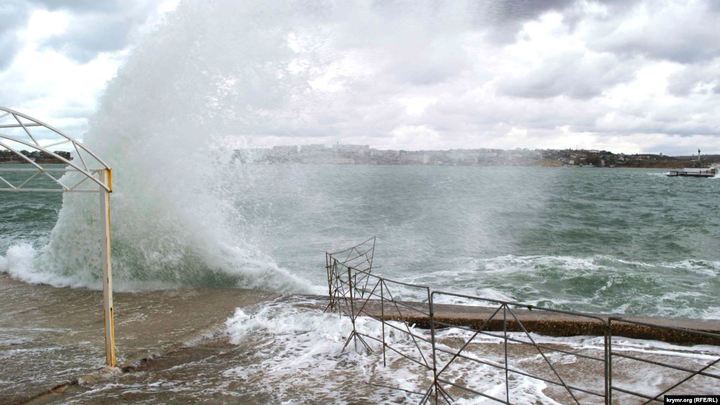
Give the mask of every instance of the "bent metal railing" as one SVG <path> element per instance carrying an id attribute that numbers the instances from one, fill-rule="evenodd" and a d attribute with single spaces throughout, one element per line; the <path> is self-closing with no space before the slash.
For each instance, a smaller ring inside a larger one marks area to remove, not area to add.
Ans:
<path id="1" fill-rule="evenodd" d="M 100 197 L 101 249 L 103 277 L 103 313 L 104 319 L 106 366 L 116 367 L 116 353 L 114 327 L 114 307 L 112 295 L 112 280 L 110 214 L 110 194 L 112 190 L 112 168 L 82 143 L 50 125 L 28 115 L 6 107 L 0 107 L 0 192 L 21 193 L 47 193 L 51 192 L 70 193 L 98 193 Z"/>
<path id="2" fill-rule="evenodd" d="M 409 363 L 428 384 L 428 388 L 421 391 L 368 381 L 370 385 L 399 390 L 416 395 L 421 403 L 452 403 L 464 393 L 499 403 L 511 404 L 520 378 L 527 378 L 543 382 L 553 399 L 562 403 L 580 404 L 585 403 L 663 403 L 663 395 L 677 394 L 679 389 L 700 376 L 713 381 L 700 387 L 720 387 L 720 369 L 712 370 L 720 361 L 717 352 L 706 355 L 707 361 L 698 370 L 685 365 L 671 364 L 667 357 L 675 354 L 650 351 L 643 356 L 630 354 L 612 341 L 621 338 L 628 325 L 649 329 L 668 330 L 694 338 L 688 341 L 703 339 L 716 345 L 720 340 L 719 334 L 618 318 L 545 308 L 520 303 L 431 290 L 429 286 L 416 285 L 389 279 L 372 273 L 375 237 L 356 246 L 325 255 L 330 299 L 326 310 L 333 310 L 350 317 L 352 328 L 343 346 L 343 352 L 353 341 L 355 349 L 373 353 L 373 344 L 380 345 L 384 367 L 389 355 L 395 355 Z M 629 362 L 657 367 L 669 372 L 663 377 L 669 381 L 657 392 L 649 392 L 613 382 L 613 361 L 622 361 L 626 369 Z M 563 323 L 570 326 L 565 336 L 599 336 L 602 342 L 595 347 L 572 348 L 561 342 L 546 343 L 537 340 L 542 336 L 529 332 L 552 328 L 542 324 L 543 314 L 561 317 Z M 481 391 L 465 378 L 469 374 L 487 374 L 489 370 L 499 370 L 504 385 L 500 396 Z M 469 315 L 466 320 L 439 315 L 436 311 L 448 309 Z M 360 316 L 380 323 L 380 328 L 363 328 L 358 321 Z M 469 347 L 483 345 L 491 349 L 481 356 L 471 353 Z M 581 371 L 562 363 L 567 356 L 576 359 Z M 533 366 L 523 365 L 529 353 L 533 353 L 538 361 Z M 462 302 L 463 305 L 439 304 L 435 302 Z M 447 330 L 459 332 L 449 337 Z M 480 337 L 488 340 L 479 343 Z"/>
<path id="3" fill-rule="evenodd" d="M 522 304 L 458 294 L 435 291 L 431 294 L 433 302 L 442 297 L 456 298 L 475 305 L 490 308 L 493 312 L 484 319 L 479 327 L 472 328 L 454 323 L 443 321 L 437 318 L 433 320 L 435 327 L 452 327 L 473 333 L 466 339 L 458 350 L 450 350 L 444 347 L 436 347 L 436 353 L 451 356 L 443 362 L 438 355 L 438 370 L 436 374 L 436 381 L 501 403 L 510 403 L 511 396 L 510 375 L 515 374 L 528 378 L 535 379 L 562 389 L 565 398 L 571 403 L 579 403 L 584 397 L 590 400 L 599 398 L 604 400 L 607 387 L 586 386 L 592 382 L 572 382 L 575 373 L 564 372 L 558 368 L 559 359 L 554 361 L 550 358 L 549 353 L 559 353 L 586 359 L 585 367 L 600 375 L 604 375 L 608 366 L 606 351 L 601 357 L 583 353 L 579 350 L 572 351 L 546 344 L 538 343 L 526 327 L 518 312 L 518 307 L 529 307 Z M 455 364 L 461 360 L 473 364 L 503 370 L 505 379 L 504 397 L 491 396 L 445 377 Z M 502 358 L 500 362 L 466 355 L 462 352 L 479 336 L 487 336 L 502 342 L 503 346 Z M 528 346 L 541 357 L 541 366 L 533 373 L 511 366 L 511 358 L 514 352 L 507 347 L 510 342 L 520 345 Z M 567 318 L 568 322 L 575 322 L 579 324 L 596 324 L 585 327 L 593 330 L 604 329 L 605 321 L 600 317 L 567 311 L 548 309 L 529 306 L 534 314 L 541 313 L 559 314 Z M 492 325 L 493 321 L 502 325 L 491 328 L 503 333 L 493 333 L 485 329 Z M 514 335 L 510 332 L 519 332 Z"/>

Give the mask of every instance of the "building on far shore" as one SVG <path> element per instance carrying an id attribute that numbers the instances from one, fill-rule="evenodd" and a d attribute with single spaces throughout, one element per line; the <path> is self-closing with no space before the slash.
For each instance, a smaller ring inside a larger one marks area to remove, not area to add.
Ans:
<path id="1" fill-rule="evenodd" d="M 31 152 L 26 150 L 20 152 L 29 159 L 38 163 L 56 163 L 60 164 L 64 162 L 47 153 L 35 150 Z M 0 163 L 28 163 L 27 160 L 8 150 L 4 150 L 0 149 Z M 72 156 L 70 152 L 64 151 L 52 151 L 56 154 L 66 160 L 72 160 Z"/>
<path id="2" fill-rule="evenodd" d="M 720 162 L 720 155 L 705 155 L 701 162 L 696 155 L 671 157 L 661 154 L 617 154 L 602 150 L 566 149 L 562 150 L 544 149 L 540 150 L 522 149 L 505 150 L 499 149 L 467 149 L 407 151 L 403 150 L 385 150 L 372 148 L 367 145 L 339 144 L 332 145 L 311 144 L 307 145 L 276 146 L 269 149 L 248 149 L 234 151 L 236 158 L 243 162 L 270 163 L 341 164 L 396 165 L 437 165 L 460 166 L 567 166 L 590 167 L 637 167 L 660 168 L 698 167 Z"/>

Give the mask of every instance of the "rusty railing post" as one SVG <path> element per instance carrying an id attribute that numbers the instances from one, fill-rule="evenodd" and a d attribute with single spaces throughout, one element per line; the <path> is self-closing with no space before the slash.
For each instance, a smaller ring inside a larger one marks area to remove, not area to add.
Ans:
<path id="1" fill-rule="evenodd" d="M 432 355 L 433 384 L 434 388 L 435 405 L 437 405 L 439 400 L 439 385 L 437 372 L 436 355 L 436 341 L 434 319 L 434 312 L 433 295 L 428 287 L 428 298 L 429 318 L 431 335 Z"/>
<path id="2" fill-rule="evenodd" d="M 606 358 L 605 375 L 606 404 L 608 405 L 612 404 L 612 328 L 611 323 L 612 321 L 609 317 L 606 324 L 605 345 L 605 354 Z"/>
<path id="3" fill-rule="evenodd" d="M 386 353 L 385 330 L 385 324 L 386 320 L 384 314 L 384 280 L 380 278 L 381 296 L 381 317 L 382 339 L 382 348 L 383 362 L 383 366 L 386 367 Z"/>
<path id="4" fill-rule="evenodd" d="M 355 350 L 357 351 L 356 329 L 356 325 L 355 323 L 356 319 L 354 309 L 353 290 L 352 275 L 351 268 L 347 266 L 348 278 L 348 284 L 350 304 L 351 318 L 352 327 L 353 329 L 351 334 L 353 339 Z"/>
<path id="5" fill-rule="evenodd" d="M 504 367 L 505 375 L 506 397 L 506 402 L 510 404 L 509 393 L 508 356 L 508 350 L 507 352 L 508 345 L 507 322 L 507 305 L 503 303 L 503 323 L 504 345 Z"/>

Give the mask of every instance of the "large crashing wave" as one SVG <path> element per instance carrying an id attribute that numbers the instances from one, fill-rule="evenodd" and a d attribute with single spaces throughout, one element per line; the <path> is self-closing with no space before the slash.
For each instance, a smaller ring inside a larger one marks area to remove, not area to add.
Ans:
<path id="1" fill-rule="evenodd" d="M 242 219 L 227 197 L 228 184 L 243 180 L 227 167 L 232 150 L 227 145 L 227 136 L 256 133 L 268 118 L 267 112 L 282 109 L 302 92 L 307 81 L 300 72 L 287 73 L 294 54 L 288 46 L 289 28 L 298 11 L 294 5 L 224 1 L 212 2 L 183 2 L 168 21 L 134 50 L 126 64 L 109 84 L 96 115 L 91 121 L 85 143 L 114 168 L 114 191 L 112 198 L 114 273 L 117 287 L 128 289 L 169 284 L 212 285 L 229 285 L 301 290 L 306 284 L 280 268 L 248 240 L 248 235 L 243 234 Z M 99 286 L 100 274 L 98 203 L 96 195 L 64 195 L 62 209 L 47 246 L 40 251 L 29 270 L 26 261 L 8 272 L 30 281 L 66 285 Z"/>
<path id="2" fill-rule="evenodd" d="M 256 286 L 278 288 L 295 288 L 302 284 L 281 270 L 252 243 L 241 216 L 230 203 L 228 184 L 245 181 L 225 164 L 235 147 L 248 137 L 261 136 L 268 140 L 297 135 L 327 141 L 338 135 L 363 137 L 378 117 L 402 117 L 407 107 L 396 100 L 384 100 L 382 94 L 392 95 L 392 84 L 377 81 L 377 69 L 392 77 L 403 77 L 408 88 L 421 88 L 457 73 L 470 63 L 467 48 L 476 34 L 460 35 L 462 28 L 483 26 L 477 15 L 467 12 L 479 8 L 475 2 L 453 2 L 440 7 L 433 1 L 364 2 L 300 1 L 277 2 L 220 0 L 211 2 L 184 0 L 166 22 L 134 49 L 115 79 L 110 82 L 84 141 L 114 168 L 113 223 L 115 277 L 118 287 L 159 283 Z M 58 284 L 99 285 L 97 200 L 87 196 L 67 195 L 49 243 L 35 259 L 32 277 L 9 271 L 28 280 L 40 278 Z M 387 126 L 375 131 L 389 132 L 399 123 L 389 119 Z M 380 61 L 369 66 L 368 57 Z M 367 91 L 388 87 L 387 92 Z M 343 111 L 358 111 L 351 117 Z"/>

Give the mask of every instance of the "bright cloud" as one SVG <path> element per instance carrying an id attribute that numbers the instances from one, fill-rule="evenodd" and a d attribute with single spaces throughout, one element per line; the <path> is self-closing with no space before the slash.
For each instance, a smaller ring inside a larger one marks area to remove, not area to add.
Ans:
<path id="1" fill-rule="evenodd" d="M 132 1 L 128 2 L 60 1 L 20 1 L 10 0 L 0 5 L 0 17 L 3 21 L 0 30 L 0 105 L 12 107 L 47 121 L 77 136 L 81 136 L 87 130 L 88 119 L 97 108 L 99 99 L 108 81 L 112 79 L 142 32 L 148 32 L 157 26 L 164 13 L 170 11 L 177 2 L 163 2 L 159 7 L 153 2 Z M 124 19 L 117 16 L 117 10 L 123 10 Z M 113 30 L 124 33 L 120 35 L 107 34 Z M 11 47 L 2 47 L 9 42 Z"/>

